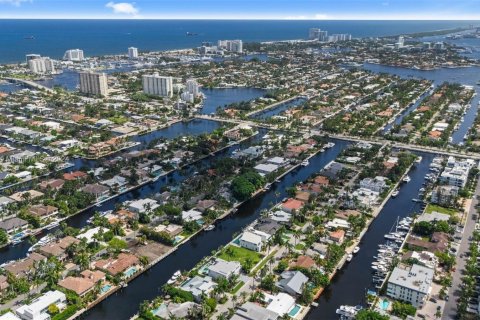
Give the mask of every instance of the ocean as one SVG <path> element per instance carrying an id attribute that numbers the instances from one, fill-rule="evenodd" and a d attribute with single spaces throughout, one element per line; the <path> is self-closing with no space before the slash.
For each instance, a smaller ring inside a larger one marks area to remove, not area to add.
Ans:
<path id="1" fill-rule="evenodd" d="M 349 33 L 356 37 L 372 37 L 456 28 L 479 23 L 474 21 L 323 21 L 257 20 L 0 20 L 0 63 L 13 63 L 24 61 L 26 54 L 35 53 L 58 59 L 62 57 L 66 49 L 82 48 L 87 56 L 126 53 L 128 46 L 138 47 L 140 51 L 146 51 L 190 48 L 198 46 L 205 41 L 215 42 L 220 39 L 241 39 L 248 42 L 307 38 L 310 27 L 318 27 L 331 33 Z M 186 36 L 187 32 L 197 33 L 197 36 Z"/>

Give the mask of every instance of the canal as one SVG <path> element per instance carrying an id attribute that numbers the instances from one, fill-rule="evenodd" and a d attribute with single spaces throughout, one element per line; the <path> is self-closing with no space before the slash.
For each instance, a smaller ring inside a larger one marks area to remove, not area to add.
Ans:
<path id="1" fill-rule="evenodd" d="M 387 66 L 375 64 L 365 63 L 364 65 L 364 69 L 377 73 L 387 73 L 397 75 L 403 78 L 412 78 L 432 80 L 436 86 L 440 85 L 445 82 L 456 83 L 471 86 L 475 89 L 477 94 L 471 101 L 471 106 L 467 111 L 467 113 L 457 130 L 454 131 L 452 135 L 452 142 L 455 144 L 462 142 L 465 135 L 472 125 L 478 112 L 480 97 L 480 87 L 475 84 L 480 80 L 480 67 L 452 68 L 443 68 L 432 70 L 417 70 L 398 67 Z"/>
<path id="2" fill-rule="evenodd" d="M 301 97 L 294 99 L 287 102 L 281 103 L 274 107 L 275 108 L 268 109 L 264 111 L 258 112 L 251 116 L 251 118 L 264 120 L 271 117 L 279 114 L 291 108 L 299 106 L 306 102 L 308 100 L 305 98 L 299 98 Z"/>
<path id="3" fill-rule="evenodd" d="M 243 101 L 248 101 L 264 96 L 266 90 L 255 88 L 241 87 L 239 88 L 214 88 L 210 89 L 206 88 L 202 88 L 201 91 L 204 94 L 205 98 L 202 109 L 200 109 L 200 114 L 211 114 L 216 112 L 217 108 L 223 108 L 227 105 Z"/>
<path id="4" fill-rule="evenodd" d="M 420 211 L 420 204 L 411 200 L 418 197 L 418 192 L 424 181 L 424 177 L 429 171 L 429 166 L 434 156 L 430 154 L 421 153 L 422 159 L 421 163 L 412 168 L 410 172 L 411 181 L 401 186 L 399 195 L 395 198 L 390 198 L 385 205 L 377 217 L 372 223 L 359 245 L 361 249 L 354 257 L 352 261 L 346 264 L 344 268 L 337 272 L 332 280 L 331 284 L 327 287 L 318 300 L 318 307 L 312 308 L 306 319 L 308 320 L 321 319 L 339 319 L 335 312 L 340 305 L 366 305 L 365 297 L 367 289 L 374 289 L 372 282 L 371 265 L 377 252 L 378 245 L 385 243 L 384 235 L 389 232 L 399 216 L 401 218 Z"/>
<path id="5" fill-rule="evenodd" d="M 311 158 L 309 167 L 299 167 L 282 178 L 280 182 L 273 184 L 270 190 L 246 202 L 238 208 L 238 212 L 216 223 L 216 227 L 213 231 L 200 233 L 181 246 L 173 253 L 133 281 L 126 287 L 90 310 L 83 318 L 88 319 L 128 319 L 137 312 L 139 304 L 145 300 L 151 300 L 160 294 L 160 289 L 176 270 L 190 270 L 204 257 L 210 255 L 212 251 L 232 240 L 233 235 L 258 218 L 262 210 L 270 207 L 281 199 L 287 196 L 286 189 L 297 183 L 305 180 L 313 174 L 318 172 L 327 164 L 334 159 L 349 143 L 344 141 L 333 141 L 337 144 L 332 148 Z"/>

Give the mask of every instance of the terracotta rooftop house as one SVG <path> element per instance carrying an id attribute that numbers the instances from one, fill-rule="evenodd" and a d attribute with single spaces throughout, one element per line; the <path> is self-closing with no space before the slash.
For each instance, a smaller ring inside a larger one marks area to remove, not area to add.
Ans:
<path id="1" fill-rule="evenodd" d="M 197 209 L 202 212 L 206 211 L 208 209 L 213 209 L 216 204 L 216 201 L 214 200 L 201 200 L 200 202 L 199 200 L 196 206 Z"/>
<path id="2" fill-rule="evenodd" d="M 290 213 L 294 211 L 298 211 L 299 210 L 303 207 L 304 203 L 301 201 L 295 199 L 289 198 L 287 201 L 282 204 L 282 209 L 287 212 Z"/>
<path id="3" fill-rule="evenodd" d="M 63 175 L 63 179 L 69 181 L 80 179 L 87 177 L 87 173 L 80 171 L 73 171 L 75 172 L 65 173 Z"/>
<path id="4" fill-rule="evenodd" d="M 316 266 L 316 264 L 314 260 L 310 257 L 308 256 L 302 255 L 297 258 L 297 259 L 292 265 L 293 267 L 297 267 L 302 268 L 309 269 Z"/>
<path id="5" fill-rule="evenodd" d="M 393 110 L 389 108 L 385 110 L 378 113 L 377 114 L 378 116 L 383 117 L 391 117 L 393 114 Z"/>
<path id="6" fill-rule="evenodd" d="M 300 188 L 301 188 L 301 190 L 305 191 L 312 194 L 318 194 L 322 191 L 322 187 L 320 185 L 311 183 L 307 183 L 309 184 L 302 184 Z"/>
<path id="7" fill-rule="evenodd" d="M 322 186 L 328 186 L 329 184 L 329 179 L 327 177 L 323 176 L 318 176 L 314 179 L 314 183 L 319 185 Z"/>
<path id="8" fill-rule="evenodd" d="M 29 208 L 29 213 L 37 217 L 44 218 L 45 218 L 58 214 L 58 208 L 48 205 L 34 205 Z"/>
<path id="9" fill-rule="evenodd" d="M 418 108 L 417 107 L 417 112 L 422 112 L 422 113 L 430 110 L 430 107 L 426 106 L 422 106 Z"/>
<path id="10" fill-rule="evenodd" d="M 65 182 L 63 179 L 50 179 L 52 180 L 42 181 L 39 185 L 40 189 L 42 189 L 42 190 L 50 188 L 54 190 L 58 190 L 61 189 Z"/>
<path id="11" fill-rule="evenodd" d="M 89 279 L 95 282 L 101 281 L 105 280 L 106 276 L 104 272 L 97 270 L 88 270 L 88 269 L 83 271 L 79 274 L 84 278 Z"/>
<path id="12" fill-rule="evenodd" d="M 139 259 L 135 255 L 123 253 L 120 253 L 117 258 L 112 258 L 99 260 L 95 263 L 95 267 L 99 269 L 103 270 L 114 276 L 125 271 L 131 267 L 139 264 Z"/>
<path id="13" fill-rule="evenodd" d="M 353 216 L 359 216 L 360 214 L 360 212 L 356 210 L 337 210 L 335 216 L 337 218 L 341 219 L 348 220 L 348 217 Z"/>
<path id="14" fill-rule="evenodd" d="M 35 190 L 29 190 L 27 191 L 22 191 L 15 193 L 10 196 L 10 198 L 18 202 L 24 201 L 27 199 L 33 199 L 38 198 L 44 195 L 43 193 Z"/>
<path id="15" fill-rule="evenodd" d="M 429 138 L 434 139 L 436 140 L 440 138 L 442 134 L 442 132 L 435 130 L 430 132 L 429 133 Z"/>
<path id="16" fill-rule="evenodd" d="M 64 279 L 60 281 L 59 281 L 58 285 L 68 290 L 70 290 L 74 292 L 80 296 L 83 296 L 89 292 L 94 288 L 96 283 L 92 280 L 81 277 L 77 277 L 69 276 Z"/>
<path id="17" fill-rule="evenodd" d="M 338 230 L 330 232 L 329 236 L 330 240 L 334 241 L 335 242 L 340 244 L 343 243 L 345 235 L 345 231 L 341 229 Z"/>

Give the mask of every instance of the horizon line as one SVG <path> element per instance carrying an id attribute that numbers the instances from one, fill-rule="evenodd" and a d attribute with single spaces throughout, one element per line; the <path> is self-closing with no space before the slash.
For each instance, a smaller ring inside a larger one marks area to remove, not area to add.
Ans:
<path id="1" fill-rule="evenodd" d="M 319 21 L 317 22 L 326 21 L 465 21 L 480 22 L 480 19 L 463 18 L 433 19 L 424 18 L 426 19 L 410 18 L 394 18 L 390 19 L 386 18 L 379 19 L 373 18 L 336 18 L 314 19 L 279 18 L 197 18 L 193 17 L 177 18 L 153 18 L 131 17 L 117 18 L 119 17 L 70 17 L 72 18 L 56 17 L 0 17 L 0 20 L 137 20 L 135 21 L 142 20 L 193 20 L 228 21 Z"/>

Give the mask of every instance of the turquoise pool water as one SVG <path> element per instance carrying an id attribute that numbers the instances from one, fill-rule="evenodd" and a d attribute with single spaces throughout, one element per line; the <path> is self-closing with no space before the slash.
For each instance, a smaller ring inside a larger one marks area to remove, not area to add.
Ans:
<path id="1" fill-rule="evenodd" d="M 380 304 L 381 309 L 383 310 L 387 310 L 389 306 L 390 302 L 387 300 L 383 300 Z"/>
<path id="2" fill-rule="evenodd" d="M 112 286 L 110 284 L 106 284 L 108 285 L 103 286 L 100 291 L 101 291 L 102 294 L 108 292 Z"/>
<path id="3" fill-rule="evenodd" d="M 126 277 L 130 277 L 137 271 L 135 267 L 131 267 L 126 271 L 125 270 L 124 274 Z"/>
<path id="4" fill-rule="evenodd" d="M 173 243 L 176 244 L 180 242 L 185 238 L 182 236 L 176 235 L 178 236 L 175 236 Z"/>
<path id="5" fill-rule="evenodd" d="M 289 311 L 288 315 L 291 317 L 295 317 L 298 313 L 300 311 L 301 307 L 300 305 L 296 305 Z"/>

